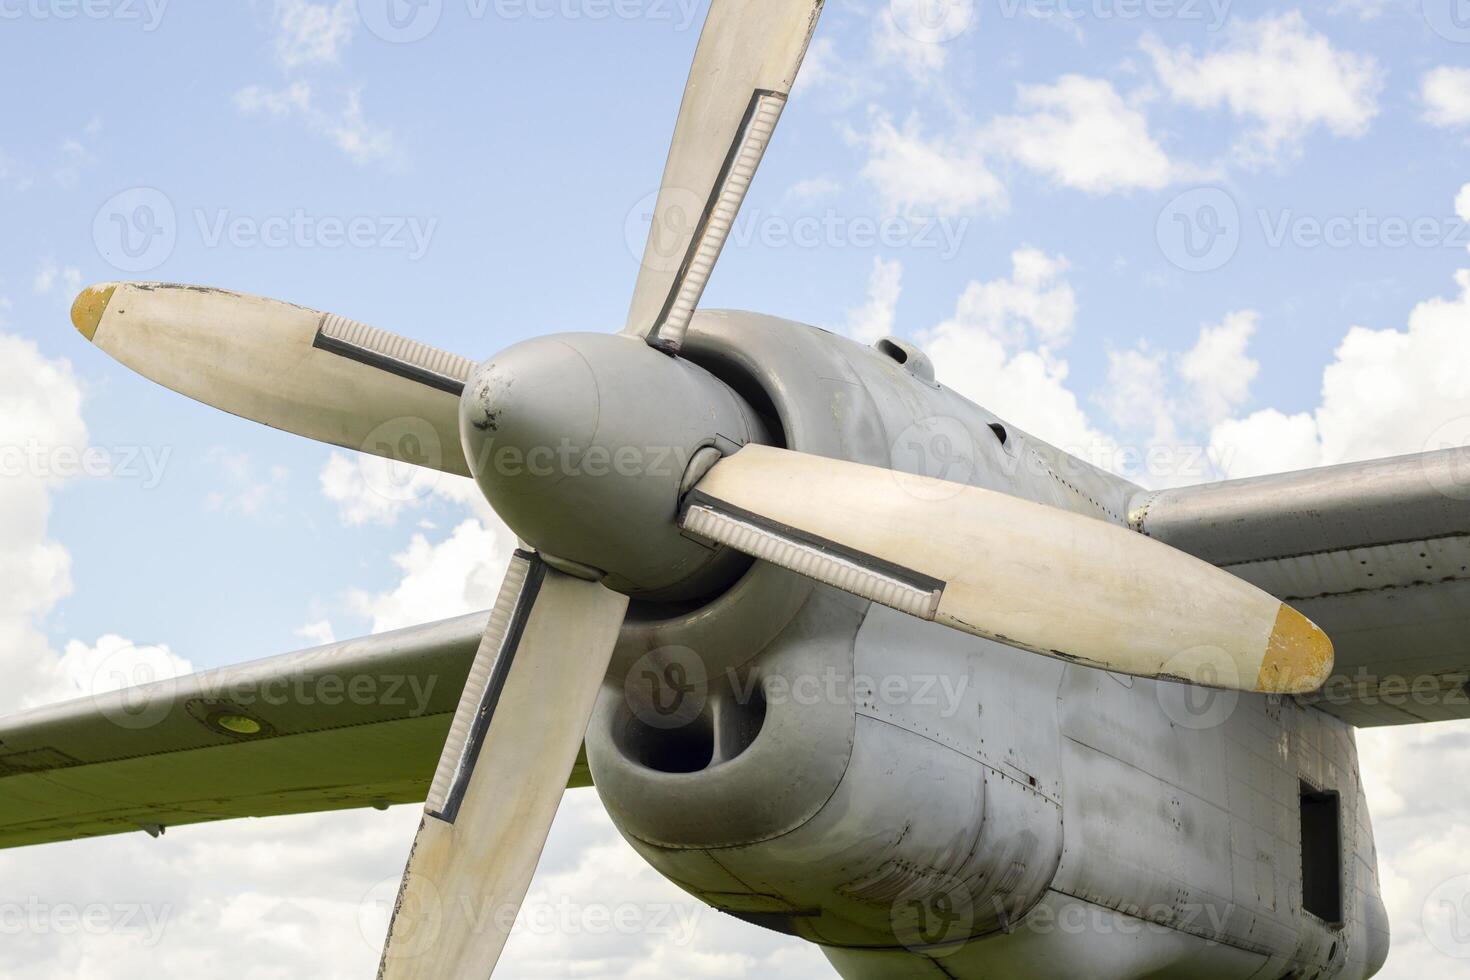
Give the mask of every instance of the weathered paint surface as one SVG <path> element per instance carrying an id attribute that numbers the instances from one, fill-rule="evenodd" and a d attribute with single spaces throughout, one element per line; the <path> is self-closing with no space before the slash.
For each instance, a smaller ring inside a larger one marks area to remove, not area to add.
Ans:
<path id="1" fill-rule="evenodd" d="M 1461 451 L 1443 451 L 1138 495 L 1130 506 L 1130 521 L 1137 530 L 1210 561 L 1292 603 L 1330 633 L 1336 647 L 1337 667 L 1316 702 L 1322 709 L 1358 726 L 1411 723 L 1470 717 L 1470 631 L 1465 630 L 1464 611 L 1470 607 L 1470 494 Z"/>
<path id="2" fill-rule="evenodd" d="M 634 846 L 681 887 L 734 915 L 823 944 L 836 968 L 846 977 L 1172 976 L 1252 978 L 1369 977 L 1387 954 L 1387 930 L 1351 728 L 1335 718 L 1290 699 L 1219 692 L 1116 675 L 1022 652 L 815 586 L 780 619 L 764 621 L 764 643 L 727 642 L 720 622 L 751 639 L 739 605 L 645 626 L 636 643 L 626 633 L 618 659 L 629 680 L 606 687 L 587 738 L 590 768 L 609 811 Z M 810 329 L 745 315 L 701 314 L 685 350 L 777 420 L 789 448 L 968 482 L 1124 525 L 1138 489 L 1040 443 L 884 355 Z M 1344 923 L 1330 927 L 1302 909 L 1298 801 L 1300 783 L 1342 794 Z M 740 741 L 704 749 L 685 727 L 650 727 L 630 705 L 640 677 L 657 678 L 680 644 L 705 670 L 705 711 L 713 721 L 744 712 L 750 727 Z M 790 574 L 758 564 L 736 588 L 753 590 Z M 658 744 L 682 739 L 682 771 L 667 771 Z M 794 695 L 804 678 L 833 678 L 805 704 Z M 931 456 L 938 434 L 953 452 L 941 462 Z"/>

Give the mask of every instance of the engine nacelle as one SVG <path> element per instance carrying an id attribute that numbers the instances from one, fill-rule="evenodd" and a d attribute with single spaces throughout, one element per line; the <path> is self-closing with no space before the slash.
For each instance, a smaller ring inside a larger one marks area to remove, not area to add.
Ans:
<path id="1" fill-rule="evenodd" d="M 587 736 L 589 763 L 604 803 L 621 831 L 656 869 L 710 905 L 762 925 L 827 945 L 922 948 L 957 943 L 1006 928 L 1040 898 L 1061 859 L 1061 808 L 1017 766 L 1009 773 L 981 760 L 983 699 L 1002 696 L 1007 665 L 1026 655 L 993 654 L 998 672 L 903 615 L 820 588 L 759 656 L 738 668 L 719 668 L 678 643 L 653 650 L 635 663 L 622 690 L 605 690 Z M 924 651 L 894 647 L 895 637 L 945 641 Z M 997 682 L 982 692 L 977 678 L 985 673 Z"/>
<path id="2" fill-rule="evenodd" d="M 942 947 L 1006 929 L 1041 898 L 1059 863 L 1062 837 L 1058 788 L 1032 773 L 1055 772 L 1055 698 L 1016 705 L 1023 693 L 1056 689 L 1033 673 L 1059 677 L 1062 665 L 902 615 L 758 562 L 731 590 L 706 606 L 671 616 L 656 606 L 635 607 L 611 673 L 625 682 L 604 691 L 587 733 L 588 760 L 602 800 L 621 831 L 656 869 L 710 905 L 764 926 L 830 946 L 901 949 Z M 878 405 L 943 408 L 949 395 L 893 359 L 871 355 L 850 361 L 843 346 L 780 323 L 767 332 L 703 313 L 685 351 L 758 409 L 780 443 L 802 451 L 899 468 L 894 437 L 915 419 L 885 418 Z M 804 371 L 802 384 L 783 384 L 779 373 L 786 362 Z M 1035 722 L 1018 743 L 1014 736 L 1016 714 Z M 975 437 L 998 444 L 996 435 L 982 423 Z"/>

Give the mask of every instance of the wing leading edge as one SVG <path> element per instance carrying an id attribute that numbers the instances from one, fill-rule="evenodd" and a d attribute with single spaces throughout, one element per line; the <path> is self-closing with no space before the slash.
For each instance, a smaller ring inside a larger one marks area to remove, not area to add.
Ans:
<path id="1" fill-rule="evenodd" d="M 1312 700 L 1324 710 L 1360 727 L 1470 718 L 1470 455 L 1462 448 L 1135 495 L 1129 514 L 1133 528 L 1224 568 L 1301 610 L 1332 637 L 1337 655 L 1335 674 Z"/>
<path id="2" fill-rule="evenodd" d="M 203 822 L 423 801 L 489 613 L 478 613 L 35 709 L 0 719 L 0 848 Z M 568 786 L 591 785 L 584 760 L 580 760 Z"/>

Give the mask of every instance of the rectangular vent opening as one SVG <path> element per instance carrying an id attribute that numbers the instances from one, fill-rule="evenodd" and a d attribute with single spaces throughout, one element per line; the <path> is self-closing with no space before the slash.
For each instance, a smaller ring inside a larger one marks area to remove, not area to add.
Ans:
<path id="1" fill-rule="evenodd" d="M 1306 783 L 1300 782 L 1300 807 L 1302 874 L 1302 902 L 1305 910 L 1330 925 L 1339 926 L 1343 923 L 1340 800 L 1339 793 L 1318 790 Z"/>

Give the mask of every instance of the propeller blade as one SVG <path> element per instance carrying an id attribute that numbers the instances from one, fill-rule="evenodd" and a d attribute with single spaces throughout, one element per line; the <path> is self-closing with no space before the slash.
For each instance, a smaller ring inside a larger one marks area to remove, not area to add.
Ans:
<path id="1" fill-rule="evenodd" d="M 646 339 L 652 345 L 676 353 L 793 85 L 822 7 L 822 0 L 712 0 L 684 93 L 625 330 Z"/>
<path id="2" fill-rule="evenodd" d="M 264 298 L 193 286 L 110 282 L 85 289 L 72 308 L 73 323 L 88 340 L 131 369 L 175 391 L 238 416 L 327 443 L 466 476 L 470 475 L 459 436 L 458 401 L 474 362 L 347 319 Z"/>
<path id="3" fill-rule="evenodd" d="M 379 980 L 484 980 L 491 974 L 531 880 L 563 791 L 574 764 L 627 607 L 628 599 L 597 584 L 556 572 L 535 555 L 518 551 L 512 560 L 474 662 L 425 804 L 424 816 L 408 860 L 380 966 Z"/>
<path id="4" fill-rule="evenodd" d="M 751 444 L 718 462 L 685 499 L 680 523 L 686 530 L 904 612 L 1021 648 L 1122 673 L 1273 693 L 1302 693 L 1319 688 L 1333 669 L 1332 645 L 1324 633 L 1294 609 L 1230 573 L 1128 529 L 990 490 Z"/>

